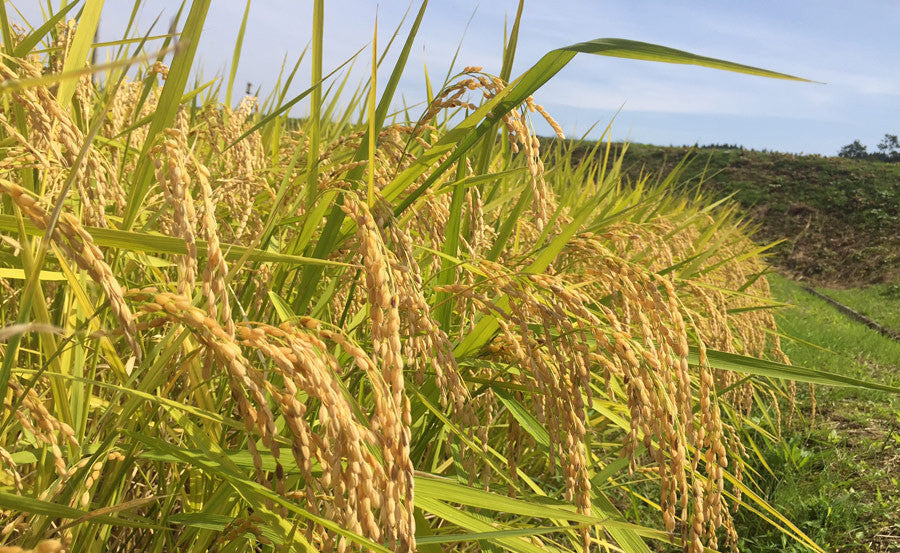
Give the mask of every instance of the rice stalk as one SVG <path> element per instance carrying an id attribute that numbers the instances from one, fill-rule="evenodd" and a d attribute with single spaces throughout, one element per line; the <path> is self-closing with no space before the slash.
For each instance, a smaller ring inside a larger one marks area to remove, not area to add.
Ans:
<path id="1" fill-rule="evenodd" d="M 317 85 L 312 120 L 291 119 L 274 111 L 272 101 L 247 96 L 233 109 L 209 95 L 195 106 L 180 105 L 194 51 L 180 50 L 170 69 L 158 61 L 119 86 L 97 140 L 89 145 L 50 239 L 81 271 L 42 289 L 48 310 L 75 351 L 59 371 L 36 339 L 26 335 L 3 402 L 9 414 L 0 432 L 0 507 L 1 534 L 14 551 L 74 551 L 108 543 L 108 550 L 235 550 L 247 547 L 324 550 L 434 551 L 416 542 L 423 537 L 541 529 L 528 538 L 491 535 L 431 546 L 446 550 L 479 550 L 484 542 L 514 550 L 637 550 L 635 529 L 691 552 L 738 547 L 733 512 L 747 504 L 744 436 L 750 416 L 777 419 L 766 431 L 781 431 L 779 398 L 793 398 L 794 388 L 712 367 L 713 350 L 789 363 L 779 345 L 771 310 L 755 308 L 770 297 L 760 250 L 729 208 L 710 209 L 682 198 L 675 174 L 658 187 L 622 181 L 620 159 L 582 159 L 542 146 L 530 118 L 541 117 L 562 138 L 562 128 L 530 94 L 579 49 L 558 50 L 542 73 L 531 72 L 510 84 L 511 51 L 500 78 L 472 65 L 453 78 L 418 112 L 385 125 L 388 107 L 422 14 L 421 10 L 378 107 L 364 110 L 362 91 L 344 108 Z M 72 101 L 60 104 L 50 85 L 13 90 L 0 111 L 5 140 L 0 143 L 0 217 L 23 216 L 0 242 L 0 267 L 23 270 L 24 220 L 42 230 L 87 135 L 84 125 L 108 90 L 103 80 L 81 79 L 73 88 Z M 63 67 L 77 27 L 67 23 L 55 31 L 51 53 L 12 58 L 0 68 L 3 80 L 29 78 Z M 652 487 L 657 527 L 618 528 L 610 523 Z M 339 263 L 306 266 L 230 256 L 225 243 Z M 1 278 L 0 325 L 17 319 L 18 281 Z M 577 45 L 581 50 L 627 48 L 645 57 L 676 55 L 610 39 Z M 456 496 L 433 498 L 415 488 L 423 476 L 456 484 Z M 567 504 L 579 526 L 549 528 L 548 502 Z M 189 12 L 187 33 L 197 37 L 208 5 L 197 1 Z M 137 253 L 116 242 L 110 227 L 122 228 L 145 247 Z M 800 530 L 779 519 L 791 538 L 817 550 Z M 527 515 L 504 510 L 503 499 L 533 508 Z M 178 250 L 153 246 L 162 236 L 177 240 Z M 321 78 L 321 44 L 312 74 Z M 352 123 L 355 111 L 368 112 L 368 120 Z"/>

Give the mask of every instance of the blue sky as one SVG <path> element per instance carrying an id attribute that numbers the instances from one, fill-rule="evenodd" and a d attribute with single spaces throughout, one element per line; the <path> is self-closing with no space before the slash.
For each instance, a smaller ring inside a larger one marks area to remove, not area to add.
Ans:
<path id="1" fill-rule="evenodd" d="M 701 68 L 580 55 L 535 95 L 557 119 L 568 135 L 580 135 L 597 121 L 601 130 L 622 107 L 613 124 L 613 138 L 654 144 L 737 143 L 751 148 L 834 155 L 841 146 L 857 138 L 872 149 L 885 132 L 900 134 L 900 42 L 895 34 L 900 25 L 900 2 L 883 1 L 648 1 L 531 1 L 526 1 L 513 77 L 521 73 L 550 49 L 594 38 L 617 37 L 645 41 L 806 77 L 827 84 L 813 84 L 765 79 Z M 462 44 L 456 69 L 476 64 L 499 73 L 504 19 L 514 17 L 517 0 L 431 0 L 399 91 L 410 105 L 425 97 L 423 67 L 426 63 L 433 82 L 442 80 L 461 38 Z M 285 55 L 290 67 L 311 38 L 311 1 L 254 0 L 234 90 L 238 99 L 249 81 L 266 94 L 274 84 Z M 406 1 L 327 0 L 325 12 L 325 72 L 339 65 L 371 40 L 376 9 L 379 17 L 379 44 L 383 46 L 409 6 Z M 198 53 L 198 64 L 206 77 L 226 73 L 245 3 L 241 0 L 213 0 Z M 119 39 L 130 10 L 130 1 L 107 0 L 100 28 L 101 41 Z M 163 30 L 180 2 L 147 0 L 142 9 L 139 28 L 144 30 L 161 11 Z M 351 84 L 361 82 L 369 70 L 370 54 L 365 51 L 356 62 Z M 304 60 L 292 91 L 298 93 L 309 85 L 309 63 Z M 15 2 L 30 18 L 38 14 L 38 0 Z M 386 80 L 391 63 L 390 57 L 379 79 Z M 294 113 L 301 116 L 306 108 L 300 103 Z M 401 31 L 405 35 L 412 13 Z M 549 132 L 537 121 L 539 131 Z"/>

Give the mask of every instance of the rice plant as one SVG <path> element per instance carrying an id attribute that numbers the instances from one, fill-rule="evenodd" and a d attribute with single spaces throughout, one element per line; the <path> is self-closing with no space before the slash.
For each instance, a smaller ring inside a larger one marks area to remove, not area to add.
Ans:
<path id="1" fill-rule="evenodd" d="M 86 0 L 76 23 L 71 3 L 29 31 L 12 24 L 2 6 L 0 185 L 0 395 L 5 402 L 0 437 L 0 537 L 10 551 L 562 551 L 650 551 L 649 546 L 697 552 L 737 547 L 733 512 L 746 508 L 813 551 L 821 549 L 759 496 L 746 460 L 748 431 L 776 441 L 794 394 L 794 382 L 877 387 L 789 363 L 779 345 L 761 247 L 729 203 L 712 202 L 682 187 L 678 169 L 660 182 L 622 178 L 622 160 L 599 140 L 591 155 L 577 160 L 564 142 L 544 149 L 533 131 L 533 116 L 563 131 L 532 95 L 578 53 L 692 64 L 776 78 L 794 77 L 619 38 L 599 39 L 552 51 L 515 80 L 511 76 L 521 5 L 497 73 L 470 65 L 427 94 L 424 108 L 388 113 L 427 3 L 420 5 L 391 72 L 377 66 L 382 53 L 372 42 L 370 81 L 349 97 L 323 89 L 322 50 L 322 0 L 314 2 L 311 87 L 288 99 L 290 77 L 267 98 L 245 97 L 231 106 L 232 70 L 223 104 L 219 80 L 191 87 L 196 47 L 211 2 L 195 0 L 157 51 L 132 29 L 124 33 L 115 62 L 93 66 L 88 63 L 102 2 Z M 309 118 L 290 119 L 290 108 L 306 96 L 312 100 Z M 379 98 L 375 85 L 388 78 Z"/>

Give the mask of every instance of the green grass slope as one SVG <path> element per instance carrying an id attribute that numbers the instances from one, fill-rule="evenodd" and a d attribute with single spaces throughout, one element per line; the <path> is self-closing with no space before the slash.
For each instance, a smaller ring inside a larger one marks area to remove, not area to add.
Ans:
<path id="1" fill-rule="evenodd" d="M 872 285 L 864 288 L 830 289 L 819 290 L 830 297 L 846 305 L 852 306 L 857 311 L 877 321 L 882 325 L 895 331 L 900 331 L 900 282 L 892 282 Z"/>
<path id="2" fill-rule="evenodd" d="M 816 423 L 810 426 L 811 399 L 807 387 L 799 387 L 799 416 L 795 415 L 793 427 L 784 431 L 784 442 L 772 444 L 759 440 L 755 466 L 765 497 L 827 551 L 860 553 L 900 551 L 900 497 L 896 492 L 900 483 L 900 398 L 884 393 L 852 388 L 820 387 L 816 388 Z M 797 284 L 777 275 L 770 275 L 773 297 L 793 306 L 779 311 L 776 317 L 781 333 L 793 339 L 783 338 L 784 349 L 795 364 L 897 386 L 900 382 L 900 343 L 889 339 L 840 313 L 827 303 L 803 291 Z M 783 540 L 781 535 L 750 517 L 744 515 L 741 519 L 742 551 L 761 553 L 804 550 Z M 900 310 L 900 298 L 885 298 L 878 287 L 854 290 L 854 298 L 863 304 L 883 303 L 886 309 Z"/>
<path id="3" fill-rule="evenodd" d="M 701 191 L 705 194 L 720 197 L 732 194 L 754 221 L 760 224 L 758 241 L 788 240 L 773 250 L 774 262 L 793 276 L 806 278 L 818 283 L 847 285 L 887 282 L 900 276 L 900 164 L 817 156 L 805 156 L 731 148 L 727 149 L 672 147 L 629 144 L 625 158 L 627 173 L 633 180 L 644 174 L 663 175 L 686 159 L 684 174 L 693 184 L 702 183 Z M 578 147 L 582 154 L 589 151 L 590 144 Z M 622 145 L 614 145 L 614 151 L 621 150 Z"/>

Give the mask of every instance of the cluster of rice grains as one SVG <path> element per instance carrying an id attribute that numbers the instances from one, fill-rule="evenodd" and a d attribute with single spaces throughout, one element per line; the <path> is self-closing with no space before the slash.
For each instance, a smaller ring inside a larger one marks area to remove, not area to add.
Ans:
<path id="1" fill-rule="evenodd" d="M 50 88 L 38 86 L 23 89 L 11 95 L 13 101 L 20 106 L 26 120 L 16 122 L 28 129 L 24 135 L 11 123 L 12 113 L 0 112 L 0 125 L 15 144 L 9 154 L 21 156 L 23 163 L 17 164 L 19 169 L 27 164 L 40 169 L 42 178 L 40 201 L 49 203 L 57 198 L 80 152 L 85 136 L 68 111 L 61 108 Z M 78 167 L 73 185 L 74 191 L 79 196 L 83 222 L 91 226 L 107 227 L 107 211 L 119 215 L 125 204 L 125 193 L 118 177 L 118 169 L 102 151 L 90 147 Z M 0 64 L 0 80 L 8 80 L 41 77 L 43 66 L 38 60 L 17 59 L 18 66 Z M 79 83 L 78 90 L 92 87 L 89 81 Z"/>
<path id="2" fill-rule="evenodd" d="M 529 96 L 521 108 L 511 110 L 503 115 L 500 120 L 508 136 L 510 147 L 513 153 L 522 153 L 529 171 L 535 224 L 540 232 L 555 209 L 554 195 L 545 182 L 543 162 L 540 157 L 540 148 L 538 139 L 528 119 L 528 114 L 536 112 L 540 114 L 560 138 L 564 137 L 562 129 L 546 110 Z M 442 110 L 462 108 L 474 111 L 476 106 L 464 97 L 467 92 L 474 91 L 480 92 L 483 100 L 489 101 L 506 89 L 506 84 L 499 78 L 483 72 L 481 67 L 469 66 L 462 71 L 466 76 L 454 84 L 447 87 L 434 99 L 420 122 L 430 121 Z"/>
<path id="3" fill-rule="evenodd" d="M 413 550 L 412 465 L 409 456 L 409 402 L 403 391 L 403 362 L 400 352 L 399 321 L 396 295 L 390 292 L 386 283 L 384 247 L 371 231 L 374 223 L 361 221 L 363 252 L 369 277 L 374 353 L 372 357 L 345 335 L 311 318 L 276 326 L 263 323 L 233 323 L 224 281 L 226 268 L 218 245 L 209 171 L 191 155 L 184 131 L 172 128 L 156 153 L 157 179 L 173 209 L 172 230 L 186 240 L 188 254 L 179 263 L 178 294 L 149 289 L 132 291 L 130 298 L 141 303 L 141 312 L 189 327 L 195 336 L 227 369 L 232 397 L 249 434 L 258 433 L 274 459 L 281 459 L 275 414 L 284 416 L 294 461 L 303 474 L 304 490 L 300 496 L 287 489 L 281 460 L 276 462 L 273 487 L 277 492 L 305 499 L 305 507 L 375 541 L 388 543 L 398 551 Z M 359 422 L 338 381 L 343 368 L 332 352 L 336 345 L 350 358 L 352 368 L 363 371 L 371 386 L 374 402 L 372 418 L 369 425 Z M 207 267 L 203 274 L 202 291 L 207 303 L 204 310 L 193 305 L 190 298 L 198 265 L 195 230 L 198 222 L 207 245 Z M 348 543 L 311 524 L 307 537 L 324 550 L 344 550 Z M 252 439 L 248 442 L 261 483 L 266 480 L 260 456 Z M 196 216 L 191 183 L 197 181 L 203 217 Z M 246 356 L 244 347 L 267 361 L 261 366 L 255 356 Z M 373 454 L 373 449 L 382 451 L 380 459 Z"/>
<path id="4" fill-rule="evenodd" d="M 601 237 L 586 233 L 573 239 L 561 261 L 570 268 L 564 274 L 578 277 L 569 285 L 587 298 L 604 298 L 608 301 L 597 303 L 601 318 L 597 321 L 595 361 L 604 369 L 610 398 L 624 393 L 630 414 L 631 429 L 625 449 L 633 472 L 642 466 L 636 457 L 642 448 L 655 464 L 660 484 L 660 503 L 667 532 L 674 532 L 681 520 L 681 534 L 686 550 L 701 552 L 705 546 L 717 549 L 721 530 L 728 546 L 735 548 L 737 537 L 727 506 L 724 471 L 730 465 L 739 481 L 742 473 L 742 447 L 735 428 L 723 421 L 722 402 L 715 392 L 737 382 L 733 374 L 711 369 L 706 354 L 707 333 L 695 321 L 712 317 L 725 328 L 742 328 L 741 315 L 727 314 L 728 300 L 705 293 L 705 289 L 686 286 L 670 276 L 663 276 L 617 256 L 617 238 L 638 239 L 635 227 Z M 653 255 L 663 259 L 672 254 L 670 240 L 654 243 Z M 711 346 L 733 352 L 739 342 L 729 334 L 729 342 L 713 338 Z M 698 343 L 698 363 L 692 368 L 688 362 L 689 340 Z M 739 386 L 738 412 L 746 395 L 753 395 L 752 385 Z M 751 342 L 747 347 L 765 347 L 765 335 L 761 344 Z M 687 307 L 700 299 L 701 309 Z M 740 501 L 740 491 L 734 490 L 735 502 Z"/>
<path id="5" fill-rule="evenodd" d="M 708 261 L 721 267 L 691 280 L 656 272 L 694 254 L 699 229 L 658 218 L 647 222 L 622 224 L 602 234 L 578 233 L 545 272 L 528 273 L 529 249 L 541 235 L 556 236 L 570 220 L 546 182 L 538 144 L 527 114 L 537 112 L 561 135 L 558 124 L 530 98 L 499 121 L 528 170 L 527 186 L 533 195 L 531 213 L 518 222 L 516 240 L 487 261 L 504 209 L 486 210 L 481 186 L 470 186 L 465 194 L 459 266 L 450 285 L 434 285 L 450 208 L 450 194 L 434 192 L 452 179 L 445 175 L 399 220 L 381 191 L 440 137 L 445 110 L 477 110 L 464 95 L 476 91 L 487 102 L 505 90 L 503 81 L 470 66 L 461 80 L 440 92 L 415 125 L 392 125 L 379 132 L 373 204 L 361 197 L 363 185 L 344 178 L 367 162 L 352 161 L 365 132 L 348 132 L 325 144 L 320 155 L 318 190 L 339 193 L 351 232 L 331 256 L 349 265 L 331 276 L 329 309 L 281 322 L 264 291 L 268 281 L 288 278 L 276 265 L 258 264 L 246 295 L 234 291 L 220 240 L 255 245 L 271 209 L 283 218 L 307 215 L 302 192 L 292 191 L 275 206 L 272 181 L 306 182 L 302 164 L 285 176 L 288 157 L 309 147 L 303 129 L 282 137 L 270 163 L 257 131 L 226 149 L 249 128 L 257 100 L 246 97 L 235 111 L 212 103 L 190 116 L 185 109 L 149 150 L 156 177 L 145 202 L 158 229 L 185 242 L 185 254 L 174 257 L 174 268 L 138 269 L 117 276 L 85 227 L 109 227 L 107 217 L 123 215 L 126 193 L 121 176 L 133 173 L 138 157 L 106 144 L 89 147 L 69 198 L 51 236 L 54 245 L 97 284 L 120 328 L 107 336 L 124 338 L 123 351 L 137 363 L 163 333 L 187 332 L 166 387 L 206 408 L 219 381 L 227 416 L 240 419 L 246 432 L 229 435 L 220 446 L 248 448 L 260 484 L 351 531 L 401 552 L 415 551 L 413 430 L 410 384 L 433 380 L 446 415 L 469 435 L 463 441 L 449 437 L 468 483 L 518 492 L 521 470 L 554 487 L 556 480 L 581 513 L 592 514 L 592 476 L 605 453 L 598 450 L 609 429 L 602 412 L 618 411 L 631 421 L 618 435 L 632 471 L 655 472 L 666 531 L 682 538 L 686 552 L 718 547 L 721 534 L 733 548 L 736 538 L 726 496 L 724 472 L 729 466 L 740 479 L 742 446 L 715 390 L 731 387 L 726 399 L 737 416 L 752 409 L 753 386 L 708 366 L 705 347 L 752 355 L 784 355 L 765 336 L 774 323 L 766 310 L 735 310 L 769 293 L 758 262 L 734 260 L 750 242 L 732 242 Z M 8 136 L 0 166 L 0 192 L 42 230 L 85 137 L 48 88 L 37 86 L 11 94 L 28 121 L 16 121 L 11 112 L 0 112 L 0 123 Z M 59 482 L 83 474 L 82 491 L 71 503 L 87 509 L 105 462 L 125 460 L 114 451 L 103 461 L 69 460 L 60 443 L 79 448 L 72 429 L 45 408 L 46 384 L 27 390 L 13 379 L 5 405 L 16 402 L 19 427 L 49 447 Z M 140 145 L 148 129 L 131 123 L 154 111 L 159 89 L 125 81 L 112 101 L 100 135 Z M 549 462 L 515 416 L 484 382 L 505 383 L 511 400 L 527 407 L 550 434 Z M 485 316 L 496 317 L 498 335 L 483 348 L 458 360 L 452 348 Z M 322 551 L 350 549 L 351 543 L 313 522 L 299 521 L 307 541 Z M 222 543 L 253 533 L 263 543 L 261 514 L 241 513 L 219 538 Z M 21 493 L 31 485 L 9 451 L 0 446 L 0 465 Z M 3 79 L 41 75 L 39 62 L 18 60 L 18 72 L 0 63 Z M 24 167 L 40 173 L 39 195 L 12 181 Z M 606 539 L 601 528 L 580 530 L 584 551 Z M 505 475 L 480 458 L 491 448 L 506 458 Z M 87 117 L 93 84 L 81 81 L 76 97 Z M 440 301 L 452 303 L 450 328 L 438 323 Z M 465 161 L 446 175 L 472 176 L 472 166 Z M 621 254 L 643 248 L 652 253 L 643 260 Z M 697 343 L 698 363 L 689 365 L 689 343 Z M 297 239 L 291 226 L 286 226 L 280 244 Z M 447 454 L 420 443 L 433 459 Z M 723 293 L 747 284 L 744 296 Z M 150 69 L 165 78 L 165 66 Z"/>
<path id="6" fill-rule="evenodd" d="M 727 505 L 724 472 L 729 463 L 729 452 L 739 458 L 731 464 L 737 478 L 741 479 L 743 450 L 735 427 L 724 422 L 716 390 L 731 387 L 729 394 L 738 414 L 750 411 L 754 387 L 750 384 L 734 386 L 741 376 L 708 367 L 703 342 L 717 349 L 752 355 L 773 354 L 786 361 L 776 340 L 767 344 L 765 331 L 775 323 L 767 310 L 728 311 L 769 296 L 764 278 L 753 278 L 763 268 L 758 261 L 733 261 L 737 254 L 753 246 L 745 239 L 723 250 L 708 262 L 721 268 L 685 285 L 671 277 L 661 277 L 654 272 L 696 253 L 697 226 L 688 226 L 669 246 L 667 240 L 654 241 L 650 263 L 631 263 L 615 255 L 618 236 L 643 232 L 648 242 L 668 234 L 674 225 L 663 218 L 628 229 L 618 229 L 601 238 L 587 233 L 574 238 L 556 268 L 566 267 L 565 274 L 516 275 L 514 266 L 491 263 L 481 258 L 490 247 L 491 221 L 480 223 L 486 230 L 479 240 L 471 240 L 474 232 L 460 238 L 472 261 L 457 275 L 458 284 L 437 287 L 432 290 L 453 295 L 461 336 L 471 329 L 475 310 L 498 317 L 500 335 L 486 351 L 489 358 L 503 363 L 469 367 L 473 377 L 525 386 L 516 398 L 530 407 L 551 434 L 551 468 L 558 462 L 563 471 L 566 494 L 584 513 L 591 513 L 590 467 L 595 461 L 585 446 L 589 423 L 586 417 L 600 377 L 611 399 L 625 397 L 632 423 L 625 450 L 633 470 L 648 468 L 639 459 L 641 452 L 652 459 L 660 484 L 664 523 L 671 534 L 679 527 L 685 550 L 702 551 L 704 544 L 716 548 L 721 534 L 732 548 L 737 538 Z M 457 391 L 454 397 L 469 401 L 470 408 L 453 410 L 461 427 L 470 428 L 474 411 L 480 440 L 507 455 L 510 480 L 515 481 L 523 444 L 529 442 L 511 412 L 505 412 L 489 388 L 473 399 Z M 439 245 L 449 206 L 446 196 L 427 196 L 420 209 L 411 215 L 409 229 L 427 241 Z M 443 108 L 476 108 L 463 99 L 464 91 L 481 89 L 488 100 L 503 84 L 481 76 L 463 80 L 440 94 L 422 120 L 429 121 Z M 514 149 L 521 145 L 532 174 L 532 185 L 543 184 L 539 154 L 522 109 L 504 118 Z M 394 224 L 373 225 L 365 207 L 356 201 L 345 209 L 357 223 L 367 250 L 374 253 L 379 226 L 385 234 L 398 233 Z M 384 283 L 387 264 L 367 252 L 365 270 L 371 309 L 386 308 L 390 297 L 371 292 L 377 282 Z M 552 205 L 552 191 L 535 192 L 534 218 L 524 222 L 523 237 L 537 237 L 546 225 L 541 204 Z M 484 219 L 480 198 L 467 194 L 466 207 L 470 221 Z M 689 340 L 699 343 L 699 363 L 693 368 L 688 363 Z M 404 238 L 393 236 L 378 241 L 405 252 Z M 404 264 L 433 270 L 440 262 L 421 255 L 419 264 Z M 736 289 L 748 283 L 745 296 L 732 296 L 712 288 Z M 486 485 L 491 482 L 489 466 L 475 468 Z M 434 370 L 440 381 L 445 363 L 437 363 Z M 423 335 L 433 334 L 426 315 Z M 530 99 L 524 107 L 543 113 Z M 373 315 L 373 326 L 380 325 L 381 314 Z M 497 296 L 509 301 L 501 308 L 496 301 Z M 735 504 L 740 501 L 740 491 L 734 490 Z M 563 214 L 556 224 L 569 222 Z M 450 374 L 457 378 L 456 361 Z M 596 300 L 608 297 L 610 305 Z M 502 412 L 505 422 L 494 418 Z"/>

